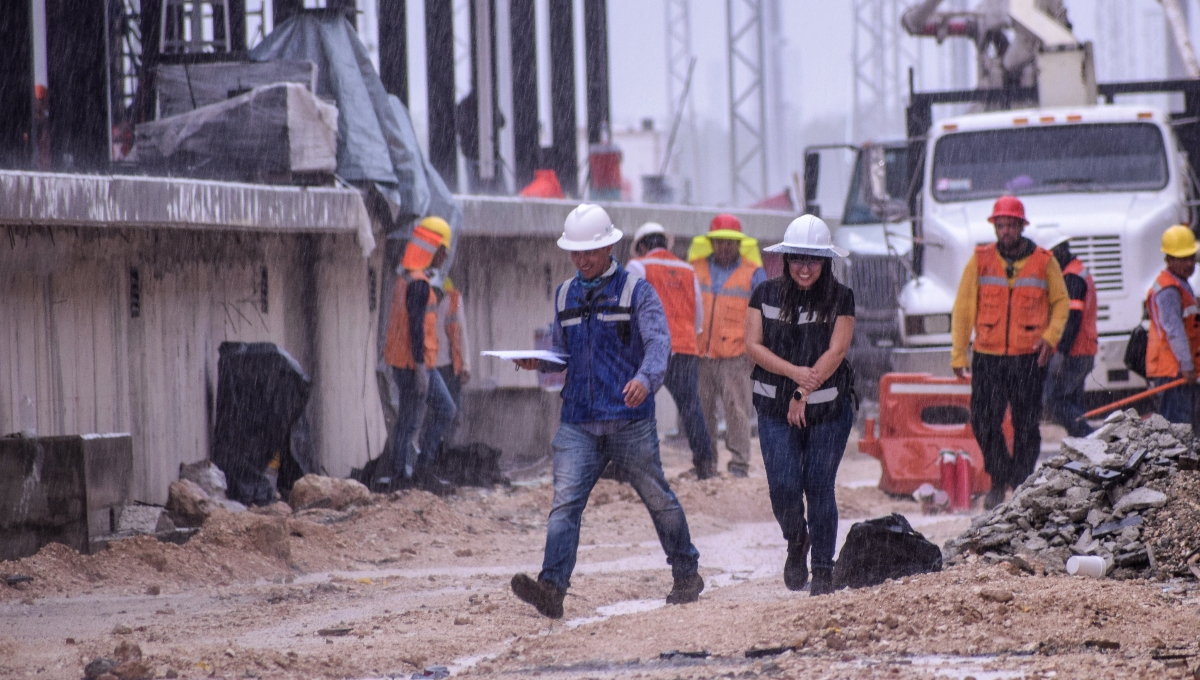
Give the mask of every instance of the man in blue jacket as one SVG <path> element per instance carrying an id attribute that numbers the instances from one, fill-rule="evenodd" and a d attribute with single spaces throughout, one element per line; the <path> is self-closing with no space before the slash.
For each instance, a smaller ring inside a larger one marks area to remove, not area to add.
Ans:
<path id="1" fill-rule="evenodd" d="M 549 519 L 543 567 L 536 581 L 523 573 L 512 577 L 512 592 L 550 619 L 563 617 L 563 601 L 575 565 L 581 517 L 592 489 L 610 460 L 623 471 L 648 508 L 675 582 L 666 600 L 669 605 L 695 602 L 705 585 L 698 571 L 698 552 L 692 543 L 684 511 L 666 481 L 660 460 L 653 394 L 662 384 L 671 350 L 668 324 L 659 297 L 647 282 L 626 272 L 611 255 L 612 246 L 623 237 L 602 207 L 583 203 L 568 216 L 558 246 L 568 251 L 579 274 L 557 288 L 552 350 L 565 357 L 566 365 L 536 360 L 518 360 L 521 368 L 551 372 L 566 370 L 560 427 L 553 441 L 554 497 Z"/>

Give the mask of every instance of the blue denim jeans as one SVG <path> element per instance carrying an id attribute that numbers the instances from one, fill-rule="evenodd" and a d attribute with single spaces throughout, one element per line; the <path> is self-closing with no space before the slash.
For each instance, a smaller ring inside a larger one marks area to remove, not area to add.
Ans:
<path id="1" fill-rule="evenodd" d="M 456 402 L 441 372 L 435 369 L 429 371 L 429 383 L 426 404 L 426 410 L 419 442 L 419 459 L 417 467 L 427 466 L 433 463 L 442 443 L 453 425 L 457 412 Z"/>
<path id="2" fill-rule="evenodd" d="M 1079 420 L 1086 410 L 1084 406 L 1085 380 L 1094 367 L 1094 356 L 1073 356 L 1056 353 L 1050 360 L 1044 391 L 1043 402 L 1052 420 L 1063 426 L 1071 437 L 1083 437 L 1091 433 L 1092 429 L 1085 420 Z"/>
<path id="3" fill-rule="evenodd" d="M 699 553 L 692 543 L 684 511 L 666 481 L 661 465 L 656 419 L 648 418 L 633 421 L 611 434 L 600 436 L 590 434 L 577 424 L 562 423 L 553 441 L 554 500 L 549 516 L 544 560 L 539 579 L 552 582 L 565 592 L 570 584 L 570 577 L 575 567 L 582 514 L 591 491 L 610 460 L 623 470 L 649 512 L 668 563 L 676 580 L 697 573 Z"/>
<path id="4" fill-rule="evenodd" d="M 403 369 L 392 367 L 398 390 L 397 416 L 393 431 L 390 472 L 394 480 L 413 477 L 414 470 L 430 464 L 455 413 L 454 404 L 440 375 L 436 370 L 422 369 Z M 424 424 L 419 449 L 414 443 L 418 430 Z"/>
<path id="5" fill-rule="evenodd" d="M 1184 384 L 1161 393 L 1160 400 L 1159 413 L 1171 423 L 1184 424 L 1192 424 L 1195 429 L 1196 417 L 1197 384 Z M 1152 385 L 1157 386 L 1170 382 L 1175 378 L 1152 379 Z"/>
<path id="6" fill-rule="evenodd" d="M 715 469 L 714 451 L 699 398 L 698 385 L 699 357 L 694 355 L 673 354 L 670 356 L 663 384 L 675 402 L 681 423 L 693 455 L 693 464 L 699 470 L 702 464 L 712 461 L 711 469 Z"/>
<path id="7" fill-rule="evenodd" d="M 758 411 L 759 435 L 773 512 L 782 530 L 784 538 L 790 542 L 801 541 L 811 532 L 812 568 L 833 568 L 838 519 L 835 495 L 835 478 L 854 420 L 854 407 L 847 401 L 837 417 L 830 421 L 801 428 L 792 427 L 786 420 Z M 808 502 L 807 523 L 805 517 L 805 497 Z"/>

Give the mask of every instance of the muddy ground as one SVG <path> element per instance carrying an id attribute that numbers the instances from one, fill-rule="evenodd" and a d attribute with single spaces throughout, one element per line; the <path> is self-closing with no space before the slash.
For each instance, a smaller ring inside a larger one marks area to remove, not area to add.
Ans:
<path id="1" fill-rule="evenodd" d="M 322 509 L 287 515 L 269 513 L 215 514 L 193 540 L 180 547 L 145 538 L 118 541 L 107 551 L 90 557 L 53 545 L 30 559 L 0 564 L 0 573 L 31 575 L 33 581 L 0 588 L 0 678 L 81 678 L 86 664 L 126 641 L 140 647 L 146 668 L 155 678 L 407 678 L 429 666 L 444 665 L 456 674 L 490 677 L 603 678 L 817 677 L 824 678 L 1189 678 L 1199 662 L 1200 594 L 1197 583 L 1095 580 L 1036 575 L 978 562 L 877 587 L 816 598 L 784 589 L 781 573 L 786 548 L 770 512 L 760 460 L 748 479 L 688 480 L 686 444 L 668 441 L 663 448 L 664 463 L 688 517 L 708 588 L 695 605 L 664 606 L 671 579 L 647 514 L 629 487 L 602 480 L 584 516 L 579 562 L 562 621 L 549 621 L 511 595 L 507 584 L 513 573 L 538 571 L 551 492 L 548 478 L 527 480 L 508 489 L 466 489 L 445 501 L 419 491 L 377 496 L 372 504 L 346 512 Z M 853 440 L 838 479 L 842 535 L 854 520 L 899 511 L 939 545 L 968 526 L 971 516 L 923 516 L 913 501 L 891 498 L 874 489 L 879 464 L 856 453 Z"/>

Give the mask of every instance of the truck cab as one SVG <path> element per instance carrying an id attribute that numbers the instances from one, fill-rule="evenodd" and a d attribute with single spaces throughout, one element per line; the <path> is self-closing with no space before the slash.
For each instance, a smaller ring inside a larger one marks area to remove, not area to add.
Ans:
<path id="1" fill-rule="evenodd" d="M 949 374 L 950 316 L 962 271 L 978 246 L 995 242 L 994 229 L 987 220 L 996 197 L 1012 193 L 1024 202 L 1029 223 L 1024 235 L 1036 239 L 1037 230 L 1053 227 L 1070 236 L 1071 249 L 1093 275 L 1098 295 L 1100 347 L 1095 368 L 1085 385 L 1088 390 L 1120 391 L 1141 387 L 1145 383 L 1123 365 L 1124 348 L 1131 330 L 1142 321 L 1144 297 L 1163 264 L 1159 238 L 1167 226 L 1189 222 L 1190 181 L 1187 159 L 1164 112 L 1147 106 L 1106 105 L 1011 110 L 970 114 L 941 120 L 928 130 L 920 165 L 921 187 L 915 198 L 913 276 L 899 292 L 898 324 L 902 347 L 892 356 L 895 370 Z"/>

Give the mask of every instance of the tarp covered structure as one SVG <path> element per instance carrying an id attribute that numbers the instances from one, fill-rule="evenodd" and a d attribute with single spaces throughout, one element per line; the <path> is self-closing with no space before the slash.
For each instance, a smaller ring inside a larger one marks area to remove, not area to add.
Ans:
<path id="1" fill-rule="evenodd" d="M 340 177 L 363 188 L 373 187 L 385 198 L 391 210 L 394 223 L 391 236 L 408 235 L 413 219 L 433 214 L 444 218 L 455 230 L 462 225 L 462 214 L 448 188 L 421 152 L 408 111 L 397 98 L 388 94 L 354 28 L 344 16 L 332 13 L 302 12 L 280 25 L 249 53 L 251 60 L 261 62 L 281 60 L 314 62 L 317 69 L 317 96 L 335 101 L 339 112 L 337 170 Z"/>

